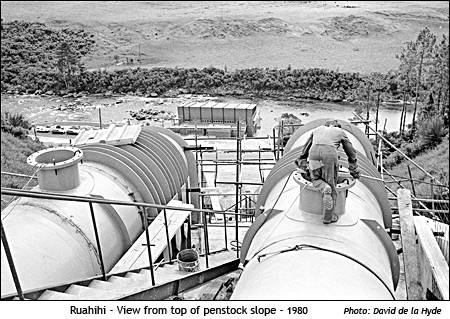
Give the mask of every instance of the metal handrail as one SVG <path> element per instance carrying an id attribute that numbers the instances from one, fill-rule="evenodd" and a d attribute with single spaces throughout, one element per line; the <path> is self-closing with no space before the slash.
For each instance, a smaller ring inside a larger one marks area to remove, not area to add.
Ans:
<path id="1" fill-rule="evenodd" d="M 94 233 L 95 235 L 98 252 L 100 259 L 101 268 L 102 272 L 103 280 L 106 280 L 106 272 L 105 270 L 103 256 L 101 248 L 98 230 L 94 211 L 93 205 L 90 201 L 89 205 L 91 216 L 92 221 L 93 223 Z"/>
<path id="2" fill-rule="evenodd" d="M 1 238 L 4 248 L 7 259 L 13 279 L 16 290 L 20 300 L 24 300 L 24 296 L 20 283 L 14 262 L 12 258 L 12 255 L 10 250 L 9 243 L 7 239 L 6 234 L 3 227 L 3 223 L 1 222 L 0 221 L 1 231 Z"/>
<path id="3" fill-rule="evenodd" d="M 211 210 L 191 208 L 164 205 L 142 202 L 131 202 L 100 198 L 95 198 L 82 196 L 68 195 L 64 195 L 56 193 L 40 192 L 26 190 L 22 190 L 10 188 L 3 188 L 2 186 L 0 194 L 5 195 L 24 197 L 37 198 L 58 200 L 62 200 L 84 202 L 88 202 L 100 204 L 110 204 L 126 206 L 147 207 L 161 209 L 161 210 L 166 209 L 183 211 L 196 212 L 203 212 L 211 214 L 226 214 L 230 215 L 251 216 L 250 214 L 234 213 L 225 211 L 215 210 Z"/>
<path id="4" fill-rule="evenodd" d="M 4 175 L 12 176 L 16 177 L 27 178 L 37 179 L 37 176 L 31 175 L 22 174 L 18 173 L 11 172 L 1 171 L 1 174 Z"/>
<path id="5" fill-rule="evenodd" d="M 166 209 L 163 209 L 164 218 L 165 232 L 167 244 L 168 253 L 169 257 L 169 261 L 173 260 L 172 259 L 172 252 L 170 238 L 168 228 L 169 227 L 167 217 Z"/>
<path id="6" fill-rule="evenodd" d="M 427 202 L 438 203 L 449 204 L 450 202 L 450 200 L 431 199 L 421 198 L 411 198 L 412 201 L 418 201 Z M 388 197 L 389 200 L 397 200 L 397 198 L 395 197 Z"/>
<path id="7" fill-rule="evenodd" d="M 97 247 L 99 254 L 101 266 L 102 279 L 106 281 L 106 273 L 103 262 L 103 258 L 100 243 L 98 236 L 97 224 L 95 218 L 93 203 L 102 204 L 110 204 L 128 206 L 135 206 L 141 209 L 144 207 L 158 208 L 163 210 L 164 216 L 167 243 L 169 251 L 169 262 L 173 261 L 172 260 L 170 242 L 168 231 L 168 225 L 166 211 L 168 209 L 179 211 L 199 212 L 204 214 L 205 232 L 205 240 L 208 240 L 207 226 L 206 221 L 206 214 L 217 214 L 243 216 L 252 216 L 251 214 L 233 213 L 225 211 L 198 209 L 147 203 L 143 202 L 131 202 L 92 197 L 70 195 L 66 195 L 55 193 L 48 193 L 8 188 L 1 187 L 1 194 L 20 197 L 36 198 L 67 201 L 88 202 L 97 243 Z M 150 246 L 151 246 L 149 234 L 147 217 L 144 215 L 144 227 L 146 239 L 149 262 L 149 270 L 150 270 L 152 286 L 156 285 L 155 284 L 154 272 Z M 14 278 L 17 294 L 22 301 L 24 296 L 17 274 Z M 2 240 L 5 250 L 9 252 L 9 245 L 4 232 L 2 223 Z M 13 259 L 8 257 L 8 264 L 11 270 L 15 273 L 15 265 Z M 205 241 L 205 255 L 207 262 L 208 269 L 208 260 L 209 248 Z"/>
<path id="8" fill-rule="evenodd" d="M 406 178 L 406 177 L 393 174 L 390 174 L 390 176 L 400 178 L 402 178 L 401 182 L 408 181 L 412 181 L 418 183 L 426 184 L 435 186 L 436 187 L 441 187 L 449 189 L 450 187 L 447 185 L 438 184 L 425 181 L 411 178 Z M 397 181 L 385 181 L 385 183 L 394 183 Z"/>
<path id="9" fill-rule="evenodd" d="M 155 285 L 154 270 L 151 252 L 151 246 L 148 228 L 148 223 L 147 216 L 143 216 L 144 221 L 145 233 L 147 250 L 148 254 L 150 275 L 151 275 L 152 286 L 154 286 Z"/>

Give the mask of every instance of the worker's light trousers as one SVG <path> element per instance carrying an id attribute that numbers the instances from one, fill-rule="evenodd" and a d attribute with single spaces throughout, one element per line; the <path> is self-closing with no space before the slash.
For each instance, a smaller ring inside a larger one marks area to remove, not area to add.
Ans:
<path id="1" fill-rule="evenodd" d="M 333 200 L 333 209 L 330 211 L 324 211 L 324 216 L 330 214 L 334 213 L 334 209 L 335 207 L 337 194 L 336 189 L 339 168 L 337 150 L 335 146 L 321 144 L 317 144 L 311 146 L 308 159 L 310 167 L 310 173 L 313 185 L 315 187 L 323 193 L 328 184 L 331 188 L 331 193 Z"/>

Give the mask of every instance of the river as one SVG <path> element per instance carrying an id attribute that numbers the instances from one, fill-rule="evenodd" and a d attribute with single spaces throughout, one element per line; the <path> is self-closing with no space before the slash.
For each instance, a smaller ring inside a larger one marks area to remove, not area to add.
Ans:
<path id="1" fill-rule="evenodd" d="M 132 96 L 118 96 L 112 97 L 90 96 L 78 98 L 68 98 L 28 95 L 9 95 L 5 94 L 1 96 L 1 112 L 22 113 L 32 124 L 42 124 L 51 125 L 62 122 L 83 122 L 87 123 L 99 121 L 99 115 L 98 108 L 101 108 L 102 120 L 103 124 L 123 122 L 131 118 L 129 113 L 130 109 L 135 111 L 144 108 L 151 108 L 155 110 L 163 110 L 177 113 L 177 106 L 187 102 L 213 100 L 224 102 L 243 103 L 257 103 L 261 118 L 261 128 L 258 132 L 257 136 L 265 136 L 271 134 L 272 130 L 283 113 L 292 113 L 305 122 L 321 118 L 331 117 L 337 119 L 348 120 L 353 117 L 354 106 L 347 104 L 341 104 L 325 102 L 309 101 L 298 102 L 292 101 L 280 101 L 268 99 L 258 100 L 241 99 L 225 97 L 212 97 L 185 95 L 173 98 L 151 98 Z M 386 131 L 398 131 L 401 110 L 391 108 L 381 107 L 379 113 L 379 128 L 383 127 L 386 119 Z M 77 107 L 73 109 L 58 110 L 59 107 L 76 103 Z M 412 113 L 410 110 L 407 114 L 407 123 L 411 123 Z M 371 113 L 371 119 L 375 118 L 374 109 Z"/>
<path id="2" fill-rule="evenodd" d="M 214 100 L 222 102 L 245 103 L 257 103 L 261 118 L 261 127 L 257 134 L 259 136 L 271 135 L 273 127 L 277 125 L 279 119 L 283 113 L 290 113 L 295 115 L 304 122 L 327 117 L 348 120 L 353 117 L 354 106 L 326 102 L 308 101 L 300 102 L 269 100 L 271 99 L 256 100 L 229 98 L 213 98 L 201 96 L 184 95 L 174 98 L 148 98 L 132 96 L 101 97 L 91 96 L 76 99 L 29 95 L 27 96 L 1 95 L 2 110 L 14 113 L 22 113 L 32 124 L 52 125 L 64 122 L 82 122 L 86 124 L 99 123 L 99 107 L 101 108 L 102 122 L 107 124 L 114 122 L 126 122 L 130 117 L 129 111 L 149 108 L 177 113 L 177 106 L 192 101 L 201 101 Z M 245 182 L 260 182 L 260 172 L 267 177 L 273 164 L 265 164 L 260 167 L 256 165 L 244 165 L 241 172 L 241 180 Z M 208 182 L 208 186 L 215 186 L 213 182 L 216 177 L 218 181 L 235 181 L 235 166 L 218 165 L 216 173 L 205 173 L 205 177 Z M 391 131 L 399 130 L 400 110 L 381 108 L 379 114 L 379 120 L 381 128 L 386 118 L 386 130 Z M 234 194 L 234 185 L 227 185 L 217 184 L 224 195 L 219 198 L 222 207 L 227 207 L 234 203 L 234 195 L 227 196 L 224 194 Z M 243 141 L 242 147 L 246 149 L 271 148 L 271 139 L 263 140 L 247 140 Z M 51 144 L 68 143 L 70 137 L 65 135 L 54 135 L 49 133 L 40 136 L 41 141 Z M 235 149 L 235 141 L 201 141 L 202 146 L 211 146 L 221 149 Z M 241 191 L 253 193 L 257 190 L 258 186 L 244 185 Z M 219 159 L 233 160 L 235 155 L 221 152 Z M 265 160 L 270 162 L 274 160 L 272 151 L 261 155 Z M 253 153 L 244 155 L 244 160 L 258 160 L 258 155 Z M 57 110 L 62 106 L 77 103 L 76 109 Z M 203 167 L 205 171 L 214 170 L 215 165 Z M 407 112 L 407 121 L 411 122 L 412 114 Z M 374 119 L 374 112 L 371 112 L 371 118 Z M 261 167 L 266 169 L 259 171 Z"/>

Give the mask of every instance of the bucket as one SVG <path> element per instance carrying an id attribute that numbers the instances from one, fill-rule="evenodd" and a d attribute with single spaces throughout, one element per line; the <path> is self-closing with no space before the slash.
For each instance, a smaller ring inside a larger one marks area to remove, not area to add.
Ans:
<path id="1" fill-rule="evenodd" d="M 181 251 L 177 254 L 177 258 L 179 269 L 180 271 L 191 272 L 195 272 L 199 270 L 199 256 L 197 252 L 195 250 L 191 249 L 186 249 Z"/>
<path id="2" fill-rule="evenodd" d="M 305 212 L 310 214 L 321 215 L 323 214 L 322 199 L 323 195 L 315 186 L 302 175 L 300 171 L 294 171 L 293 176 L 296 183 L 300 185 L 300 194 L 299 207 L 300 211 Z M 340 216 L 345 214 L 345 210 L 347 191 L 350 188 L 357 182 L 353 179 L 349 176 L 339 176 L 336 187 L 337 196 L 336 199 L 334 213 Z"/>

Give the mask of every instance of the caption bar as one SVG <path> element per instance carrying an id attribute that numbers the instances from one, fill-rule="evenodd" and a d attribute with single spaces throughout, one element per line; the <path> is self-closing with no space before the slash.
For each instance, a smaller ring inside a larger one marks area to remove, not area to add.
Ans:
<path id="1" fill-rule="evenodd" d="M 363 318 L 416 319 L 423 318 L 427 319 L 448 318 L 450 314 L 450 301 L 428 301 L 424 302 L 404 301 L 271 301 L 136 301 L 74 301 L 24 302 L 5 301 L 0 304 L 0 310 L 3 316 L 17 318 L 26 317 L 51 319 L 56 318 L 109 318 L 113 319 L 120 318 L 126 319 L 135 318 L 187 319 L 210 318 L 264 318 L 297 318 L 302 319 L 331 318 L 335 319 L 346 318 Z"/>
<path id="2" fill-rule="evenodd" d="M 191 307 L 180 307 L 174 306 L 166 307 L 144 306 L 139 307 L 117 306 L 113 307 L 101 306 L 92 306 L 84 307 L 70 306 L 70 314 L 81 315 L 105 315 L 111 312 L 122 315 L 177 315 L 181 317 L 188 315 L 204 316 L 217 315 L 263 315 L 261 316 L 275 315 L 284 312 L 295 315 L 308 314 L 308 307 L 288 307 L 285 309 L 274 307 L 266 307 L 254 306 L 250 307 L 244 306 L 232 307 L 234 306 L 210 307 L 198 305 Z"/>

